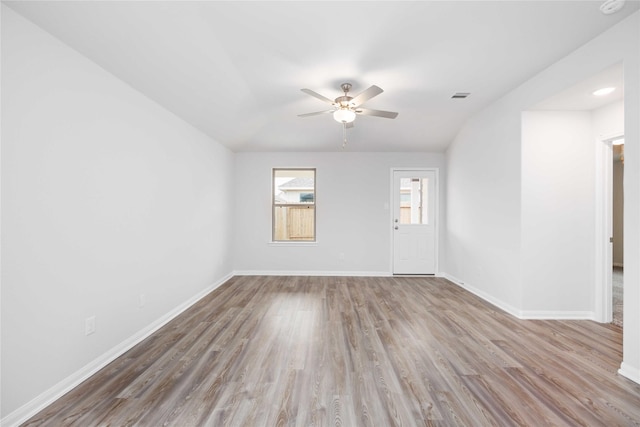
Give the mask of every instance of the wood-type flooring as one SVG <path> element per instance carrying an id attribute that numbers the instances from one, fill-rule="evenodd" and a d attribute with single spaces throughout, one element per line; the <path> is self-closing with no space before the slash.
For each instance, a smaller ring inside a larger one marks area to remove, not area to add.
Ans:
<path id="1" fill-rule="evenodd" d="M 232 279 L 27 422 L 23 426 L 466 426 L 628 426 L 640 424 L 640 386 L 616 374 L 622 358 L 622 336 L 620 327 L 588 321 L 518 320 L 442 278 L 282 277 L 245 276 Z"/>
<path id="2" fill-rule="evenodd" d="M 624 276 L 623 269 L 619 267 L 614 267 L 612 277 L 612 301 L 613 305 L 612 318 L 612 323 L 618 326 L 623 327 L 623 311 L 624 289 Z"/>

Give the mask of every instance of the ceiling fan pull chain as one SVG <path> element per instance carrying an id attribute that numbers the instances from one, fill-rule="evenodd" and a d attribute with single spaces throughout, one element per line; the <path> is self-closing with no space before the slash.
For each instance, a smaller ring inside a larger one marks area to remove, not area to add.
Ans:
<path id="1" fill-rule="evenodd" d="M 346 146 L 347 142 L 346 131 L 346 122 L 343 122 L 343 142 L 342 149 L 344 150 Z"/>

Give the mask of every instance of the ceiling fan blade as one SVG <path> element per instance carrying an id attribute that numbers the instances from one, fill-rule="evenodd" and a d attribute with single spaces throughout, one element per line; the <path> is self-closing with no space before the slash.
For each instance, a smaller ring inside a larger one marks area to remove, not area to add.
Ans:
<path id="1" fill-rule="evenodd" d="M 299 117 L 306 117 L 330 113 L 334 112 L 336 110 L 331 109 L 329 110 L 321 111 L 309 113 L 301 114 L 297 116 Z"/>
<path id="2" fill-rule="evenodd" d="M 397 117 L 399 113 L 395 112 L 386 111 L 378 110 L 374 110 L 370 109 L 358 108 L 356 111 L 357 114 L 362 115 L 376 116 L 381 117 L 393 119 Z"/>
<path id="3" fill-rule="evenodd" d="M 353 98 L 351 101 L 351 104 L 356 107 L 361 105 L 368 100 L 382 93 L 383 91 L 379 86 L 373 85 Z"/>
<path id="4" fill-rule="evenodd" d="M 301 89 L 301 91 L 318 99 L 319 99 L 324 102 L 334 105 L 334 100 L 329 99 L 324 96 L 319 94 L 316 92 L 309 89 L 303 88 L 305 89 Z"/>

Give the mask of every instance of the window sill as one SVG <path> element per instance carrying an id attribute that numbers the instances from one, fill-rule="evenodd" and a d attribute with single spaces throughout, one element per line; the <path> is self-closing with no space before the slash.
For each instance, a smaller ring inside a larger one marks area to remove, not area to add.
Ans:
<path id="1" fill-rule="evenodd" d="M 283 241 L 271 241 L 267 243 L 268 246 L 283 247 L 303 247 L 308 246 L 310 247 L 317 246 L 317 241 L 289 241 L 291 242 Z"/>

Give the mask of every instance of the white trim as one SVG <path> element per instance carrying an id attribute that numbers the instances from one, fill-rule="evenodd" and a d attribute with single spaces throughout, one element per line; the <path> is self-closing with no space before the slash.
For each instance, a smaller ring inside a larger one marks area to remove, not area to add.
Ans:
<path id="1" fill-rule="evenodd" d="M 618 374 L 636 383 L 640 384 L 640 369 L 632 367 L 627 363 L 623 361 L 621 364 L 619 371 L 618 369 Z"/>
<path id="2" fill-rule="evenodd" d="M 444 272 L 443 277 L 460 287 L 470 292 L 495 306 L 500 309 L 518 318 L 522 319 L 522 312 L 516 308 L 498 299 L 483 291 L 478 289 L 451 275 Z"/>
<path id="3" fill-rule="evenodd" d="M 440 272 L 432 275 L 428 274 L 422 275 L 395 275 L 388 271 L 302 271 L 280 270 L 241 270 L 233 272 L 233 276 L 312 276 L 327 277 L 325 276 L 346 277 L 350 276 L 357 277 L 409 277 L 432 278 L 445 278 L 445 273 Z"/>
<path id="4" fill-rule="evenodd" d="M 392 277 L 391 272 L 385 271 L 302 271 L 280 270 L 244 270 L 240 271 L 234 271 L 234 276 L 326 276 L 347 277 L 351 276 L 356 277 Z"/>
<path id="5" fill-rule="evenodd" d="M 460 287 L 468 291 L 517 318 L 523 320 L 540 320 L 544 319 L 567 320 L 595 320 L 595 313 L 588 311 L 523 311 L 494 297 L 489 294 L 470 285 L 451 275 L 444 273 L 443 277 Z"/>
<path id="6" fill-rule="evenodd" d="M 595 142 L 595 248 L 594 279 L 594 321 L 605 323 L 611 322 L 613 317 L 612 266 L 612 244 L 609 239 L 613 234 L 613 220 L 612 216 L 613 196 L 613 164 L 611 140 L 620 135 L 613 136 L 600 136 Z"/>
<path id="7" fill-rule="evenodd" d="M 271 241 L 266 243 L 268 246 L 279 247 L 313 247 L 318 246 L 317 241 Z"/>
<path id="8" fill-rule="evenodd" d="M 596 321 L 595 312 L 585 311 L 521 311 L 521 319 L 526 320 L 591 320 Z"/>
<path id="9" fill-rule="evenodd" d="M 434 274 L 393 274 L 392 277 L 403 278 L 432 278 L 439 277 Z"/>
<path id="10" fill-rule="evenodd" d="M 211 292 L 232 278 L 234 274 L 230 273 L 225 276 L 153 322 L 111 349 L 63 380 L 0 420 L 0 425 L 6 427 L 14 427 L 24 422 L 42 410 L 116 359 L 151 335 Z"/>

